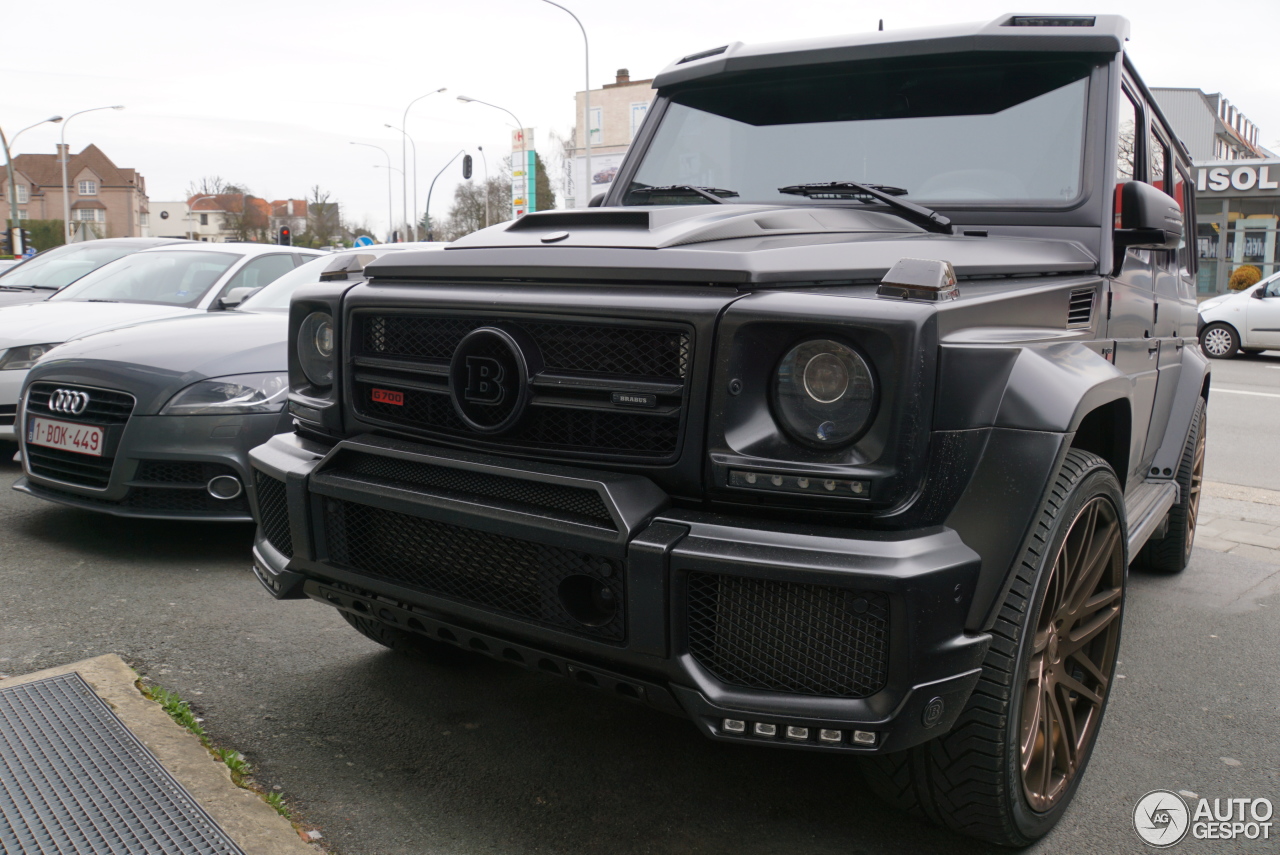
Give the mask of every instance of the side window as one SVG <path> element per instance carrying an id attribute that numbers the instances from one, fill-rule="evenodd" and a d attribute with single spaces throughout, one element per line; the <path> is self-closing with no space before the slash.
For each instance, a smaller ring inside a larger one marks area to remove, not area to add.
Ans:
<path id="1" fill-rule="evenodd" d="M 1179 165 L 1173 172 L 1173 196 L 1177 200 L 1182 211 L 1184 220 L 1183 235 L 1178 251 L 1179 268 L 1187 275 L 1195 274 L 1197 267 L 1197 257 L 1193 237 L 1196 226 L 1196 212 L 1193 188 L 1183 168 Z"/>
<path id="2" fill-rule="evenodd" d="M 284 253 L 261 256 L 246 263 L 230 280 L 218 296 L 220 298 L 236 288 L 260 288 L 270 283 L 288 271 L 293 269 L 295 265 L 293 255 Z"/>
<path id="3" fill-rule="evenodd" d="M 1138 131 L 1139 112 L 1135 101 L 1127 91 L 1122 89 L 1120 100 L 1117 133 L 1116 186 L 1114 206 L 1116 227 L 1120 227 L 1121 205 L 1120 187 L 1125 183 L 1137 177 L 1138 150 L 1140 137 Z"/>
<path id="4" fill-rule="evenodd" d="M 1167 182 L 1170 175 L 1170 147 L 1156 131 L 1154 117 L 1148 138 L 1149 183 L 1176 198 L 1176 194 Z"/>

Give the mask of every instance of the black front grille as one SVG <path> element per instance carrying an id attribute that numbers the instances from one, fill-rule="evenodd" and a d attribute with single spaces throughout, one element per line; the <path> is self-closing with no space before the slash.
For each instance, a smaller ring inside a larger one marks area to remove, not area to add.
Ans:
<path id="1" fill-rule="evenodd" d="M 558 451 L 591 452 L 654 458 L 668 457 L 678 449 L 680 421 L 678 415 L 652 416 L 641 413 L 534 406 L 520 425 L 494 442 L 510 446 Z M 458 417 L 447 394 L 407 389 L 403 390 L 404 404 L 397 405 L 372 400 L 372 389 L 382 387 L 357 381 L 354 385 L 359 410 L 380 420 L 411 427 L 419 427 L 458 436 L 475 437 Z"/>
<path id="2" fill-rule="evenodd" d="M 331 498 L 325 498 L 326 545 L 331 559 L 340 566 L 420 591 L 555 628 L 618 642 L 625 638 L 622 571 L 616 562 L 601 556 L 447 524 Z M 593 602 L 582 603 L 576 595 L 593 588 L 601 593 Z"/>
<path id="3" fill-rule="evenodd" d="M 707 670 L 726 684 L 745 688 L 825 697 L 864 698 L 879 692 L 886 684 L 888 663 L 888 599 L 882 594 L 833 587 L 700 572 L 689 575 L 687 595 L 688 644 L 690 653 Z"/>
<path id="4" fill-rule="evenodd" d="M 254 470 L 255 483 L 259 517 L 258 521 L 268 542 L 280 553 L 291 559 L 294 554 L 285 483 L 258 470 Z"/>
<path id="5" fill-rule="evenodd" d="M 126 393 L 68 384 L 38 382 L 32 384 L 27 394 L 26 413 L 28 417 L 41 417 L 78 424 L 86 424 L 104 428 L 105 449 L 112 449 L 120 434 L 120 430 L 128 421 L 135 403 L 133 396 Z M 94 489 L 102 489 L 108 486 L 114 461 L 113 455 L 92 456 L 58 449 L 26 444 L 25 455 L 29 471 L 35 476 Z M 49 407 L 50 399 L 57 390 L 79 391 L 88 394 L 88 404 L 83 413 L 73 415 L 54 412 Z"/>
<path id="6" fill-rule="evenodd" d="M 39 382 L 32 384 L 28 393 L 26 414 L 99 426 L 126 425 L 136 401 L 133 396 L 126 393 L 68 384 Z M 57 390 L 79 391 L 87 394 L 89 399 L 86 409 L 80 414 L 65 414 L 52 411 L 49 407 L 50 399 Z"/>
<path id="7" fill-rule="evenodd" d="M 103 490 L 108 486 L 114 461 L 111 457 L 98 457 L 52 448 L 27 444 L 25 448 L 25 461 L 31 474 L 51 480 Z"/>
<path id="8" fill-rule="evenodd" d="M 369 484 L 397 486 L 463 500 L 483 498 L 490 504 L 521 511 L 548 514 L 564 520 L 615 529 L 612 516 L 597 492 L 591 489 L 536 481 L 365 453 L 347 451 L 342 453 L 324 472 Z"/>
<path id="9" fill-rule="evenodd" d="M 690 361 L 690 336 L 684 331 L 581 323 L 495 321 L 500 323 L 513 323 L 530 336 L 537 346 L 548 371 L 684 380 Z M 491 320 L 399 314 L 393 315 L 371 314 L 362 316 L 360 352 L 370 356 L 448 361 L 462 338 L 472 330 L 495 322 Z"/>

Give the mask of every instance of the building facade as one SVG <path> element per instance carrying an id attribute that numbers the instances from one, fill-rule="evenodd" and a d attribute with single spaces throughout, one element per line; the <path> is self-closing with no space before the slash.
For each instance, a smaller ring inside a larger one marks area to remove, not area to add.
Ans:
<path id="1" fill-rule="evenodd" d="M 227 242 L 242 241 L 275 242 L 281 228 L 288 227 L 295 238 L 308 229 L 308 203 L 304 200 L 293 199 L 269 201 L 246 194 L 226 194 L 192 196 L 186 200 L 154 202 L 150 204 L 151 218 L 149 236 L 185 238 L 207 242 Z M 336 203 L 328 203 L 336 212 Z"/>
<path id="2" fill-rule="evenodd" d="M 615 82 L 590 92 L 591 175 L 588 182 L 585 153 L 586 133 L 582 120 L 586 97 L 586 92 L 576 92 L 575 133 L 571 155 L 565 160 L 570 166 L 566 180 L 566 207 L 585 207 L 592 197 L 607 190 L 616 174 L 623 157 L 646 115 L 653 98 L 652 79 L 631 80 L 628 69 L 618 69 Z"/>
<path id="3" fill-rule="evenodd" d="M 1277 240 L 1277 225 L 1280 221 L 1280 158 L 1259 143 L 1260 129 L 1220 93 L 1207 94 L 1198 89 L 1152 88 L 1159 106 L 1192 156 L 1195 172 L 1197 217 L 1198 291 L 1203 295 L 1225 292 L 1231 272 L 1246 264 L 1258 267 L 1264 277 L 1280 270 Z"/>
<path id="4" fill-rule="evenodd" d="M 72 225 L 78 233 L 101 238 L 145 236 L 149 227 L 149 210 L 144 177 L 134 169 L 117 167 L 96 145 L 90 145 L 78 154 L 70 155 L 68 146 L 59 144 L 57 154 L 21 154 L 14 157 L 15 191 L 19 220 L 64 220 L 64 194 L 69 204 Z M 67 189 L 62 184 L 62 158 L 67 158 Z M 7 184 L 0 188 L 0 195 L 7 191 Z"/>

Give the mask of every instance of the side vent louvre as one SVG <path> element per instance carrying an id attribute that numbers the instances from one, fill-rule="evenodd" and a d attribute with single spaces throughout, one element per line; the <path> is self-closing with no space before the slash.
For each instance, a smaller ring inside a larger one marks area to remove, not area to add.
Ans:
<path id="1" fill-rule="evenodd" d="M 1070 294 L 1066 328 L 1071 329 L 1089 328 L 1091 324 L 1095 297 L 1095 289 L 1086 289 L 1074 290 Z"/>

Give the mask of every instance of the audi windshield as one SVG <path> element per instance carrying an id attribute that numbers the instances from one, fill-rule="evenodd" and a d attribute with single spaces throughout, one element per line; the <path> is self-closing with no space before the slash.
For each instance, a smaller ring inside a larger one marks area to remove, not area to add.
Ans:
<path id="1" fill-rule="evenodd" d="M 796 193 L 796 187 L 831 182 L 852 182 L 888 188 L 891 193 L 924 205 L 1043 207 L 1067 207 L 1082 196 L 1086 117 L 1090 75 L 1096 64 L 1088 57 L 1058 54 L 1046 59 L 1020 54 L 971 54 L 855 63 L 808 70 L 742 76 L 730 82 L 694 84 L 671 93 L 658 127 L 621 201 L 623 205 L 704 204 L 743 202 L 793 204 L 812 192 Z"/>

